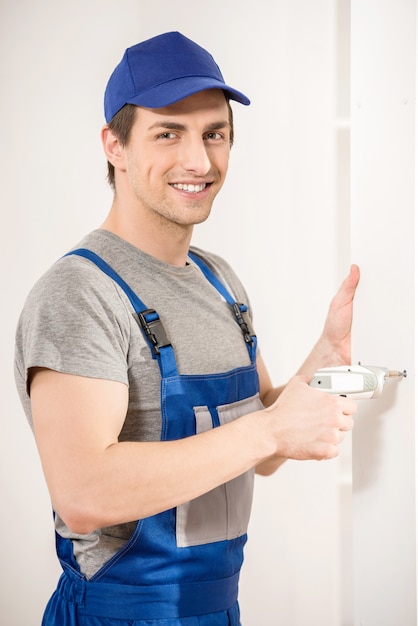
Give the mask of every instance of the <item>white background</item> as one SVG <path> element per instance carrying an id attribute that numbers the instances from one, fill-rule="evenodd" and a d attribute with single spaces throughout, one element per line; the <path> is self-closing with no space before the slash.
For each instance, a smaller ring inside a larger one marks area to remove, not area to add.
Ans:
<path id="1" fill-rule="evenodd" d="M 194 243 L 225 256 L 241 276 L 251 297 L 261 348 L 275 384 L 282 383 L 294 373 L 319 335 L 330 298 L 349 267 L 349 236 L 344 227 L 346 216 L 337 213 L 336 138 L 337 96 L 336 11 L 333 0 L 223 1 L 200 3 L 185 0 L 152 2 L 136 0 L 75 0 L 66 3 L 49 0 L 3 0 L 0 6 L 0 27 L 2 228 L 0 234 L 2 304 L 0 384 L 1 412 L 1 487 L 2 503 L 0 617 L 5 626 L 37 626 L 60 571 L 55 558 L 51 508 L 34 442 L 16 395 L 12 373 L 15 325 L 31 284 L 58 258 L 85 234 L 102 223 L 112 201 L 99 136 L 103 122 L 102 101 L 106 80 L 128 46 L 167 30 L 179 30 L 211 51 L 228 82 L 251 97 L 251 107 L 234 104 L 236 133 L 228 178 L 208 222 L 197 228 Z M 244 626 L 302 626 L 334 626 L 342 624 L 341 533 L 350 522 L 340 518 L 341 476 L 342 460 L 325 463 L 288 463 L 275 477 L 257 480 L 253 515 L 240 592 Z"/>
<path id="2" fill-rule="evenodd" d="M 417 110 L 416 90 L 417 78 L 417 0 L 352 0 L 352 96 L 351 119 L 352 127 L 351 212 L 352 251 L 363 270 L 363 279 L 358 295 L 353 345 L 355 353 L 366 362 L 386 363 L 388 367 L 407 371 L 407 379 L 388 382 L 381 397 L 362 406 L 353 435 L 353 589 L 355 626 L 417 626 L 417 559 L 416 552 L 417 518 L 416 514 L 417 496 L 416 362 L 417 278 L 416 238 L 417 142 L 416 128 Z"/>

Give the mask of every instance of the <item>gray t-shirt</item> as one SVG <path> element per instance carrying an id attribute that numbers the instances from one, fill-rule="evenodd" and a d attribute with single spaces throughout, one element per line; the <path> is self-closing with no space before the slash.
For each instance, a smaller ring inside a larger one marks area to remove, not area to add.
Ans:
<path id="1" fill-rule="evenodd" d="M 132 306 L 122 289 L 89 260 L 73 255 L 60 259 L 40 278 L 29 294 L 19 321 L 16 336 L 15 374 L 17 387 L 27 418 L 32 426 L 30 399 L 27 387 L 28 373 L 31 367 L 43 367 L 70 374 L 117 381 L 129 385 L 129 404 L 126 418 L 119 437 L 120 441 L 154 441 L 160 439 L 161 419 L 159 391 L 160 385 L 160 371 L 156 360 L 152 359 L 149 347 L 144 338 Z M 249 364 L 249 357 L 241 331 L 228 305 L 193 262 L 183 267 L 168 265 L 146 254 L 108 231 L 95 230 L 84 238 L 76 247 L 88 248 L 102 257 L 131 287 L 147 307 L 157 311 L 173 346 L 180 374 L 208 374 L 225 371 Z M 89 578 L 129 539 L 136 525 L 135 519 L 130 523 L 100 529 L 85 535 L 73 534 L 57 515 L 55 528 L 63 536 L 73 539 L 74 552 L 82 572 Z M 228 264 L 218 256 L 194 248 L 228 288 L 238 302 L 248 303 L 248 298 L 242 285 Z"/>

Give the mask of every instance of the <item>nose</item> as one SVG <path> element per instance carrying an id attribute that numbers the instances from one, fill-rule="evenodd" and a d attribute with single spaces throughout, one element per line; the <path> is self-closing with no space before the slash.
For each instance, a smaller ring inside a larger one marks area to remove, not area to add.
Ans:
<path id="1" fill-rule="evenodd" d="M 180 163 L 183 169 L 198 176 L 203 176 L 207 174 L 211 167 L 211 163 L 203 137 L 189 137 L 183 139 L 181 146 L 180 157 Z"/>

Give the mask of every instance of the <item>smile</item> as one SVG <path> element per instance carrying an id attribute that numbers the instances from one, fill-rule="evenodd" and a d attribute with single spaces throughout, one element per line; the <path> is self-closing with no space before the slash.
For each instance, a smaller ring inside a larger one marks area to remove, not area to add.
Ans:
<path id="1" fill-rule="evenodd" d="M 202 191 L 206 188 L 207 184 L 205 183 L 197 185 L 191 184 L 173 183 L 171 186 L 177 189 L 188 192 L 189 193 L 198 193 Z"/>

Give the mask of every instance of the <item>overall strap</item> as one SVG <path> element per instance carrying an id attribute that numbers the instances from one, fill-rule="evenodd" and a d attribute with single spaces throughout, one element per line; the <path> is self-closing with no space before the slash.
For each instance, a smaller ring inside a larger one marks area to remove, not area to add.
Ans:
<path id="1" fill-rule="evenodd" d="M 241 329 L 249 354 L 252 363 L 255 363 L 257 340 L 249 315 L 247 305 L 237 302 L 223 284 L 204 262 L 199 256 L 189 251 L 188 257 L 199 267 L 206 278 L 212 285 L 223 297 L 231 307 L 237 322 Z"/>
<path id="2" fill-rule="evenodd" d="M 166 335 L 164 328 L 157 312 L 153 309 L 148 309 L 146 306 L 119 274 L 98 255 L 90 250 L 83 248 L 79 248 L 69 252 L 64 256 L 77 255 L 86 258 L 92 262 L 107 275 L 115 281 L 124 291 L 131 303 L 138 317 L 144 336 L 148 343 L 153 358 L 157 359 L 162 378 L 178 375 L 178 371 L 173 348 Z"/>
<path id="3" fill-rule="evenodd" d="M 157 312 L 153 309 L 148 309 L 132 289 L 113 268 L 98 255 L 89 249 L 79 248 L 69 252 L 65 256 L 76 255 L 86 258 L 92 262 L 122 288 L 130 301 L 138 317 L 142 330 L 150 348 L 152 357 L 157 359 L 162 378 L 178 375 L 178 371 L 173 348 L 167 337 L 162 323 Z M 206 278 L 231 307 L 237 322 L 241 329 L 252 364 L 255 363 L 256 355 L 257 340 L 249 317 L 247 305 L 237 302 L 222 283 L 203 261 L 200 257 L 193 253 L 189 252 L 189 257 L 200 269 Z"/>

